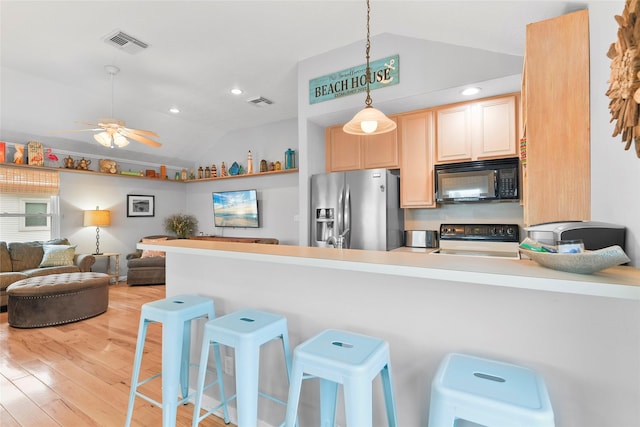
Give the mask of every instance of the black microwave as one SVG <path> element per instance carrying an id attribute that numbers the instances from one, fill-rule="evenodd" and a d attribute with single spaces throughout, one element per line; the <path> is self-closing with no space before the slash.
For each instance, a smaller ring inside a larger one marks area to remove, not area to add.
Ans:
<path id="1" fill-rule="evenodd" d="M 519 158 L 511 158 L 436 165 L 435 169 L 435 191 L 436 201 L 440 203 L 489 201 L 519 201 Z"/>

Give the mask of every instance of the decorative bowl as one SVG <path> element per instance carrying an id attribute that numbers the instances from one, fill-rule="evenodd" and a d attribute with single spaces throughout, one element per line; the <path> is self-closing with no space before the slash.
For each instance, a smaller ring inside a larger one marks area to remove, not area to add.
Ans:
<path id="1" fill-rule="evenodd" d="M 585 274 L 591 274 L 604 269 L 629 262 L 630 260 L 620 246 L 616 245 L 593 251 L 587 251 L 580 253 L 568 253 L 564 254 L 544 252 L 537 252 L 521 248 L 519 248 L 520 252 L 540 265 L 551 269 L 574 273 Z"/>

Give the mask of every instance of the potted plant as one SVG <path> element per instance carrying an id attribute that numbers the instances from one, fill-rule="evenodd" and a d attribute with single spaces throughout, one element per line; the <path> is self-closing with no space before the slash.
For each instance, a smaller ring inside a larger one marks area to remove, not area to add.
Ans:
<path id="1" fill-rule="evenodd" d="M 198 222 L 196 218 L 192 215 L 184 214 L 173 214 L 165 219 L 165 227 L 166 231 L 175 233 L 178 238 L 185 239 L 193 235 L 197 230 Z"/>

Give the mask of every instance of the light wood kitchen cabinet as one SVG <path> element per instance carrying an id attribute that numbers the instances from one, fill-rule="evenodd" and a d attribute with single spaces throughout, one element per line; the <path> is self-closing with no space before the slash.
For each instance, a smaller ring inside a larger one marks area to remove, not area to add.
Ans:
<path id="1" fill-rule="evenodd" d="M 343 124 L 326 128 L 326 172 L 379 168 L 396 169 L 400 167 L 400 153 L 396 130 L 384 134 L 364 136 L 358 136 L 345 133 L 342 129 Z"/>
<path id="2" fill-rule="evenodd" d="M 434 166 L 433 157 L 434 125 L 434 112 L 428 110 L 398 116 L 398 136 L 402 153 L 404 153 L 401 160 L 401 206 L 407 208 L 435 208 L 433 173 Z"/>
<path id="3" fill-rule="evenodd" d="M 472 161 L 472 151 L 471 147 L 472 143 L 471 132 L 472 128 L 471 109 L 471 104 L 462 104 L 446 108 L 438 109 L 436 113 L 437 121 L 437 162 L 443 163 L 468 161 Z"/>
<path id="4" fill-rule="evenodd" d="M 450 163 L 510 157 L 517 157 L 517 114 L 518 94 L 511 94 L 505 96 L 501 96 L 457 104 L 437 110 L 436 124 L 437 130 L 436 163 Z"/>
<path id="5" fill-rule="evenodd" d="M 359 136 L 346 133 L 342 129 L 342 125 L 328 127 L 325 132 L 325 165 L 327 172 L 335 172 L 362 169 L 362 150 Z"/>
<path id="6" fill-rule="evenodd" d="M 556 221 L 590 220 L 590 118 L 589 43 L 588 10 L 582 10 L 528 25 L 526 31 L 526 46 L 525 69 L 523 76 L 523 95 L 525 114 L 525 134 L 527 139 L 524 214 L 525 225 Z"/>

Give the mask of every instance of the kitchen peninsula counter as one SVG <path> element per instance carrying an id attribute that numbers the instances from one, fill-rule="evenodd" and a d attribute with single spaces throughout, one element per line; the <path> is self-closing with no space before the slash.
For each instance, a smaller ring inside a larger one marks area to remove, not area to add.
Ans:
<path id="1" fill-rule="evenodd" d="M 279 245 L 244 244 L 232 242 L 197 241 L 177 239 L 161 243 L 162 250 L 186 254 L 206 254 L 214 250 L 217 257 L 253 260 L 313 267 L 338 269 L 430 279 L 446 279 L 452 281 L 538 290 L 640 300 L 640 269 L 627 266 L 614 267 L 589 275 L 562 272 L 542 267 L 533 261 L 525 259 L 507 259 L 495 257 L 474 257 L 440 254 L 430 254 L 426 251 L 392 251 L 388 252 Z M 157 244 L 140 244 L 139 249 L 156 249 Z"/>
<path id="2" fill-rule="evenodd" d="M 212 297 L 217 316 L 243 308 L 255 308 L 279 313 L 287 317 L 291 346 L 297 345 L 326 328 L 343 329 L 379 337 L 389 341 L 399 425 L 425 427 L 428 410 L 431 381 L 438 365 L 447 352 L 462 352 L 502 360 L 534 368 L 545 378 L 558 425 L 578 425 L 587 427 L 640 425 L 640 269 L 622 266 L 611 268 L 592 275 L 580 275 L 545 269 L 532 261 L 404 252 L 385 252 L 187 240 L 172 240 L 157 244 L 139 244 L 138 248 L 162 250 L 167 253 L 167 296 L 189 293 Z M 286 399 L 287 388 L 280 347 L 267 345 L 261 353 L 261 382 L 267 391 Z M 318 408 L 317 393 L 302 394 L 300 425 L 317 425 Z M 282 408 L 261 401 L 260 419 L 267 425 L 278 426 L 283 418 Z M 385 414 L 379 382 L 374 382 L 374 425 L 384 425 Z M 192 354 L 199 355 L 200 342 L 194 338 Z M 339 412 L 338 423 L 345 425 L 343 414 Z M 232 391 L 233 383 L 228 377 L 226 384 Z"/>

